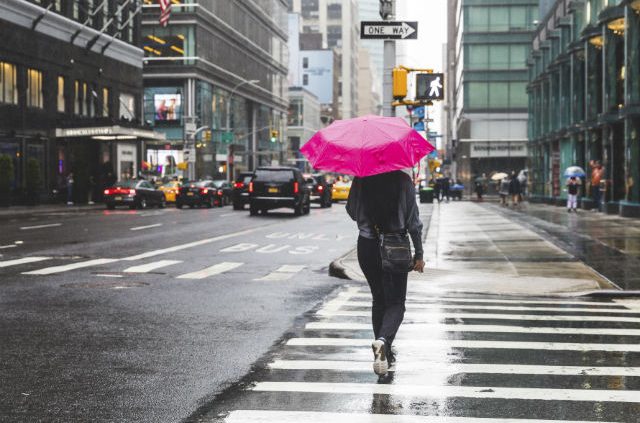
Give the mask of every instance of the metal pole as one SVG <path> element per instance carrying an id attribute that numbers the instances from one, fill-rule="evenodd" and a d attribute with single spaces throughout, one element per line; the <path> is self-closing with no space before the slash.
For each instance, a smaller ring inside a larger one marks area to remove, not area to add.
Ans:
<path id="1" fill-rule="evenodd" d="M 383 61 L 384 59 L 383 70 L 384 73 L 383 78 L 383 116 L 395 116 L 395 109 L 391 104 L 393 100 L 392 82 L 392 72 L 395 65 L 396 55 L 395 40 L 384 40 Z M 391 13 L 386 20 L 391 20 L 395 18 L 395 12 L 396 8 L 395 1 L 391 1 Z"/>

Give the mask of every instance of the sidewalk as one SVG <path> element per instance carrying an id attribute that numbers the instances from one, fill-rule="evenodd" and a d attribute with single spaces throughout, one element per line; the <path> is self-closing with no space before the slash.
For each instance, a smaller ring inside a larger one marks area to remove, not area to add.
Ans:
<path id="1" fill-rule="evenodd" d="M 33 206 L 13 206 L 0 208 L 0 217 L 8 217 L 50 213 L 67 212 L 82 212 L 101 209 L 105 207 L 103 203 L 98 203 L 91 205 L 86 204 L 69 206 L 61 203 L 59 204 L 45 204 Z"/>
<path id="2" fill-rule="evenodd" d="M 587 292 L 600 289 L 616 289 L 615 285 L 571 254 L 556 246 L 540 234 L 517 221 L 518 216 L 505 215 L 503 210 L 496 206 L 487 206 L 469 202 L 453 202 L 434 205 L 424 246 L 427 267 L 423 275 L 412 271 L 408 276 L 411 283 L 425 283 L 435 291 L 522 295 L 558 295 L 568 293 Z M 355 250 L 336 262 L 335 266 L 343 268 L 345 277 L 355 280 L 365 280 L 360 270 Z"/>

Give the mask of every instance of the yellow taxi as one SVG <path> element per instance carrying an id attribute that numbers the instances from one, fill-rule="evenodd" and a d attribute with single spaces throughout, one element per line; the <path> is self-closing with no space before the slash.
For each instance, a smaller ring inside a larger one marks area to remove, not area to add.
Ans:
<path id="1" fill-rule="evenodd" d="M 351 186 L 351 181 L 337 181 L 333 183 L 332 194 L 332 200 L 335 201 L 347 200 L 348 198 Z"/>
<path id="2" fill-rule="evenodd" d="M 177 195 L 181 186 L 181 183 L 177 181 L 171 181 L 157 188 L 164 193 L 166 202 L 171 202 L 175 203 L 176 199 L 176 195 Z"/>

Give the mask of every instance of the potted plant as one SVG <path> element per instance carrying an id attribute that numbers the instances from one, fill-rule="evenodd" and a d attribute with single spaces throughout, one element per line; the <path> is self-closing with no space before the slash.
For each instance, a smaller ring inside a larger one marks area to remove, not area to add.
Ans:
<path id="1" fill-rule="evenodd" d="M 26 168 L 25 188 L 27 197 L 26 199 L 28 205 L 34 205 L 38 203 L 38 199 L 39 190 L 41 186 L 41 181 L 40 164 L 38 160 L 34 158 L 27 159 Z"/>
<path id="2" fill-rule="evenodd" d="M 6 207 L 10 205 L 11 201 L 11 187 L 13 182 L 14 176 L 14 168 L 12 158 L 8 155 L 0 155 L 0 206 Z"/>

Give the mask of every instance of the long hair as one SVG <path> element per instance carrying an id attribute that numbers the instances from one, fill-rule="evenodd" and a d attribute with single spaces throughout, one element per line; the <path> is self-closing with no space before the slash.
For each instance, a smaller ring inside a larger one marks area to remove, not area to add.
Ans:
<path id="1" fill-rule="evenodd" d="M 388 227 L 390 222 L 396 222 L 398 219 L 399 209 L 398 205 L 400 201 L 401 197 L 402 188 L 404 181 L 411 179 L 408 175 L 401 171 L 394 171 L 362 178 L 362 196 L 366 214 L 370 221 L 380 229 L 384 231 Z"/>

